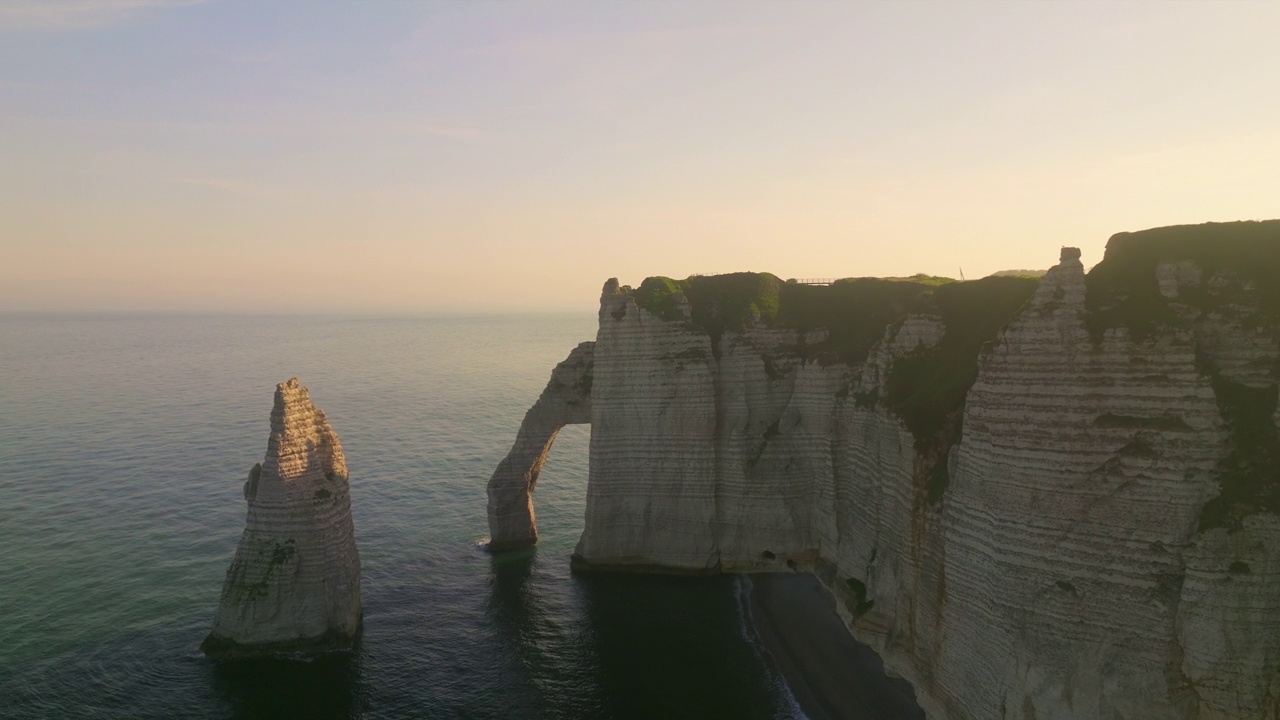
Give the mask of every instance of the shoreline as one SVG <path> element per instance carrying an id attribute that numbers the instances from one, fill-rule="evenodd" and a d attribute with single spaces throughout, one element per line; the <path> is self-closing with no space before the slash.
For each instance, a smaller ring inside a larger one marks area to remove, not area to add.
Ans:
<path id="1" fill-rule="evenodd" d="M 811 720 L 924 720 L 926 716 L 916 703 L 914 691 L 907 681 L 886 676 L 882 659 L 868 646 L 855 639 L 835 612 L 834 597 L 809 573 L 769 573 L 750 576 L 749 618 L 765 650 L 782 675 L 805 715 Z"/>

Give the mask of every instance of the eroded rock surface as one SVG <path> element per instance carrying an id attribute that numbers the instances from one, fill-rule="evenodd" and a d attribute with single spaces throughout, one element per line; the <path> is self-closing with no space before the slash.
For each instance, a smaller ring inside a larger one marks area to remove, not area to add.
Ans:
<path id="1" fill-rule="evenodd" d="M 591 389 L 593 381 L 593 342 L 584 342 L 577 347 L 553 370 L 551 378 L 535 405 L 526 413 L 512 448 L 496 469 L 488 484 L 488 516 L 490 531 L 490 550 L 498 552 L 534 545 L 537 539 L 536 517 L 531 496 L 556 435 L 564 425 L 589 422 L 591 414 Z"/>
<path id="2" fill-rule="evenodd" d="M 350 649 L 358 638 L 362 616 L 360 563 L 351 520 L 347 466 L 339 439 L 296 377 L 277 386 L 270 420 L 271 430 L 264 462 L 253 467 L 243 488 L 248 507 L 246 526 L 227 574 L 213 628 L 201 647 L 210 657 L 223 658 L 262 655 L 302 655 Z"/>

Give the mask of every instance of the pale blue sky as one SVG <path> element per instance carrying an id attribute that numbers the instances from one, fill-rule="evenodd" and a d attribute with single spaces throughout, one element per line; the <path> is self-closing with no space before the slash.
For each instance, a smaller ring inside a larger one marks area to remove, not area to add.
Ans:
<path id="1" fill-rule="evenodd" d="M 1082 247 L 1087 265 L 1098 261 L 1109 234 L 1167 224 L 1280 217 L 1280 3 L 961 3 L 312 3 L 4 0 L 0 19 L 0 310 L 88 310 L 421 312 L 591 310 L 607 276 L 637 284 L 645 275 L 767 270 L 784 277 L 931 274 L 980 276 L 1003 268 L 1046 268 L 1063 244 Z"/>

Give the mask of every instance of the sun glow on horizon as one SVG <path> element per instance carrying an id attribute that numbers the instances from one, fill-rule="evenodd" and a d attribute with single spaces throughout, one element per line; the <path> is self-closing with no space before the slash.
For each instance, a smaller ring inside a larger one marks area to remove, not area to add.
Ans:
<path id="1" fill-rule="evenodd" d="M 1157 226 L 1280 217 L 1280 97 L 1280 48 L 1272 41 L 1280 7 L 1270 3 L 887 3 L 489 4 L 429 3 L 292 5 L 152 0 L 83 3 L 16 0 L 0 9 L 0 210 L 6 221 L 0 240 L 0 311 L 331 312 L 410 313 L 592 311 L 604 280 L 764 270 L 783 278 L 930 275 L 980 277 L 1004 269 L 1050 267 L 1062 245 L 1081 247 L 1086 266 L 1097 263 L 1111 234 Z"/>

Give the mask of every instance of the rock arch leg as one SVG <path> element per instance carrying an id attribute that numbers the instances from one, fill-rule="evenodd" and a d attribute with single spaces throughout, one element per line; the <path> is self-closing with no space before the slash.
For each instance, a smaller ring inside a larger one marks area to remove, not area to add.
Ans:
<path id="1" fill-rule="evenodd" d="M 584 342 L 574 349 L 567 358 L 556 366 L 546 387 L 533 407 L 526 413 L 515 442 L 508 454 L 499 464 L 488 484 L 488 517 L 490 532 L 490 550 L 497 552 L 534 545 L 537 540 L 536 518 L 531 495 L 556 435 L 564 425 L 589 423 L 591 412 L 591 391 L 594 342 Z"/>

